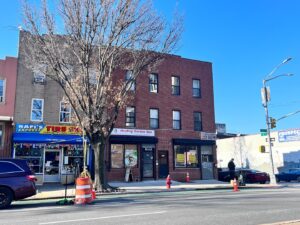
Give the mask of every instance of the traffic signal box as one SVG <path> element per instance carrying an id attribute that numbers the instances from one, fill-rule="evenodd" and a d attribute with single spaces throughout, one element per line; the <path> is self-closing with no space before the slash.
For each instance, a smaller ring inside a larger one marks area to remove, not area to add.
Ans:
<path id="1" fill-rule="evenodd" d="M 271 117 L 270 116 L 270 121 L 271 129 L 275 128 L 276 126 L 276 119 L 275 119 Z"/>
<path id="2" fill-rule="evenodd" d="M 259 150 L 261 153 L 265 153 L 266 151 L 265 146 L 261 145 L 260 147 L 259 145 Z"/>

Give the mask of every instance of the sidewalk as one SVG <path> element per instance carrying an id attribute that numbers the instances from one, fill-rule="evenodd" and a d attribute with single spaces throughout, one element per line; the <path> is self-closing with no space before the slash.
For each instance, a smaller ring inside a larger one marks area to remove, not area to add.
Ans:
<path id="1" fill-rule="evenodd" d="M 158 192 L 163 192 L 191 190 L 209 190 L 228 189 L 232 189 L 232 186 L 230 184 L 215 180 L 194 180 L 189 183 L 182 182 L 172 181 L 171 189 L 166 189 L 166 180 L 150 180 L 152 181 L 132 182 L 110 182 L 109 184 L 113 187 L 118 187 L 120 191 L 109 193 L 98 193 L 97 196 L 111 194 L 109 195 L 120 194 L 145 193 Z M 37 186 L 38 192 L 36 195 L 26 199 L 27 200 L 49 199 L 56 198 L 63 198 L 65 195 L 65 186 L 58 184 L 46 184 L 48 185 Z M 248 185 L 238 188 L 278 188 L 283 186 L 279 185 L 272 186 L 268 184 L 246 184 Z M 73 198 L 75 195 L 75 185 L 67 185 L 67 197 Z"/>

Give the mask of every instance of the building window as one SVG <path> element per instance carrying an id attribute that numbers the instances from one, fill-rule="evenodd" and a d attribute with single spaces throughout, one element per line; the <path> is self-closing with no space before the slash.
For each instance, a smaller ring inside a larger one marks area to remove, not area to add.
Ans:
<path id="1" fill-rule="evenodd" d="M 135 127 L 135 107 L 126 107 L 126 127 Z"/>
<path id="2" fill-rule="evenodd" d="M 159 114 L 158 109 L 150 109 L 150 128 L 154 129 L 158 129 L 159 127 Z"/>
<path id="3" fill-rule="evenodd" d="M 111 168 L 116 168 L 133 167 L 137 167 L 138 163 L 137 164 L 138 160 L 137 145 L 131 145 L 115 144 L 111 144 Z"/>
<path id="4" fill-rule="evenodd" d="M 62 123 L 71 123 L 71 107 L 69 103 L 61 101 L 60 104 L 60 111 L 59 122 Z"/>
<path id="5" fill-rule="evenodd" d="M 150 74 L 149 77 L 149 88 L 150 92 L 154 93 L 158 93 L 158 75 L 156 74 Z"/>
<path id="6" fill-rule="evenodd" d="M 193 87 L 193 97 L 197 97 L 200 98 L 201 96 L 200 81 L 201 80 L 193 79 L 193 85 L 192 83 Z"/>
<path id="7" fill-rule="evenodd" d="M 172 88 L 172 95 L 180 95 L 180 78 L 176 76 L 172 76 L 171 78 Z"/>
<path id="8" fill-rule="evenodd" d="M 197 146 L 179 145 L 174 145 L 175 165 L 175 167 L 184 167 L 195 168 L 199 167 L 198 158 L 198 148 Z"/>
<path id="9" fill-rule="evenodd" d="M 2 148 L 4 141 L 4 124 L 1 123 L 0 126 L 0 145 Z"/>
<path id="10" fill-rule="evenodd" d="M 180 130 L 181 128 L 181 118 L 180 111 L 177 111 L 173 110 L 173 117 L 172 115 L 173 119 L 173 129 Z"/>
<path id="11" fill-rule="evenodd" d="M 194 118 L 194 130 L 197 131 L 202 131 L 202 114 L 199 112 L 194 112 L 193 116 Z"/>
<path id="12" fill-rule="evenodd" d="M 31 121 L 34 121 L 39 122 L 43 121 L 43 107 L 44 99 L 37 99 L 33 98 L 32 100 L 31 111 Z"/>
<path id="13" fill-rule="evenodd" d="M 5 80 L 0 80 L 0 103 L 4 103 L 5 101 L 5 87 L 6 83 Z"/>
<path id="14" fill-rule="evenodd" d="M 133 72 L 130 70 L 129 69 L 126 73 L 125 78 L 125 80 L 128 86 L 128 90 L 133 91 L 135 91 L 135 81 L 133 79 Z"/>

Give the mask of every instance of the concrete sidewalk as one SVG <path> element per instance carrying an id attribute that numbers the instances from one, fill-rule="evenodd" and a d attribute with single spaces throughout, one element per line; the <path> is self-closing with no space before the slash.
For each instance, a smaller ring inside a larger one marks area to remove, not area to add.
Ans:
<path id="1" fill-rule="evenodd" d="M 111 194 L 111 195 L 118 194 L 142 193 L 161 192 L 179 191 L 190 190 L 208 190 L 227 189 L 231 189 L 233 188 L 230 184 L 215 180 L 194 180 L 189 183 L 178 182 L 176 181 L 172 181 L 171 189 L 166 189 L 166 180 L 150 180 L 152 181 L 132 182 L 110 182 L 109 184 L 113 187 L 117 187 L 120 189 L 116 192 L 104 193 L 97 193 L 97 196 Z M 49 199 L 62 198 L 65 196 L 65 186 L 58 184 L 46 184 L 48 185 L 37 186 L 38 192 L 36 195 L 26 199 L 27 200 Z M 283 185 L 277 185 L 273 186 L 268 184 L 247 184 L 247 185 L 239 188 L 279 188 Z M 67 185 L 67 198 L 74 198 L 75 194 L 75 185 Z"/>

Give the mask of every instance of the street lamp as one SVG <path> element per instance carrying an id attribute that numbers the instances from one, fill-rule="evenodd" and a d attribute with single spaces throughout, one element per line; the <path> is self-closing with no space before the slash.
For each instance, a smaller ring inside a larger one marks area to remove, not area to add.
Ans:
<path id="1" fill-rule="evenodd" d="M 263 106 L 265 110 L 266 122 L 267 127 L 267 131 L 269 147 L 269 153 L 271 165 L 270 183 L 271 184 L 276 184 L 276 180 L 275 175 L 273 158 L 272 151 L 272 147 L 270 131 L 270 125 L 268 107 L 268 103 L 270 100 L 270 91 L 269 87 L 266 87 L 266 83 L 271 80 L 275 79 L 282 76 L 291 76 L 294 74 L 281 74 L 276 76 L 272 76 L 282 65 L 290 61 L 293 58 L 288 58 L 284 60 L 279 64 L 263 79 L 262 98 L 263 102 Z"/>

